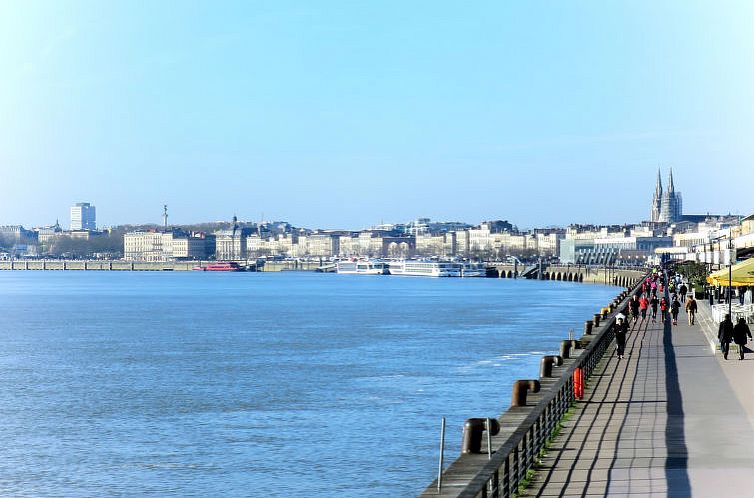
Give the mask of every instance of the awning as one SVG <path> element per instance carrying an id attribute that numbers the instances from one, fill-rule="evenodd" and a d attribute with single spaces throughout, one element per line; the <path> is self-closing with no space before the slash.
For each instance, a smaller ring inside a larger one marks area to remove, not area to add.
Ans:
<path id="1" fill-rule="evenodd" d="M 754 258 L 751 258 L 733 266 L 731 270 L 732 282 L 732 286 L 754 286 Z M 707 282 L 714 285 L 727 287 L 729 283 L 729 269 L 725 268 L 712 273 L 707 278 Z"/>

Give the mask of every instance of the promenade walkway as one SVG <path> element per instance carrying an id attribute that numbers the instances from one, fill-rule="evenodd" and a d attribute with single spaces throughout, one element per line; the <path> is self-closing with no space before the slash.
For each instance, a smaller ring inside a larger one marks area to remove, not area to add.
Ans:
<path id="1" fill-rule="evenodd" d="M 531 485 L 521 496 L 532 497 L 586 497 L 599 496 L 686 497 L 754 496 L 754 489 L 749 481 L 754 475 L 754 385 L 754 353 L 750 353 L 744 361 L 739 361 L 732 347 L 727 362 L 715 351 L 717 326 L 712 321 L 708 305 L 701 302 L 696 325 L 688 326 L 686 315 L 682 310 L 677 327 L 648 320 L 635 325 L 627 338 L 626 358 L 619 361 L 613 353 L 604 357 L 588 383 L 584 400 L 579 402 L 539 467 Z"/>

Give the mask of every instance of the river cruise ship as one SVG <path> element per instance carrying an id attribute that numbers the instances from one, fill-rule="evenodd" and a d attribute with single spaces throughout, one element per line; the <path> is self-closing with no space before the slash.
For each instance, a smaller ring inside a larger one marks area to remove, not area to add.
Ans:
<path id="1" fill-rule="evenodd" d="M 403 260 L 389 262 L 389 270 L 391 275 L 406 276 L 448 277 L 461 277 L 461 269 L 458 263 L 438 261 Z"/>
<path id="2" fill-rule="evenodd" d="M 379 260 L 374 260 L 364 259 L 362 260 L 348 260 L 338 261 L 336 264 L 336 273 L 341 274 L 379 275 L 388 274 L 388 267 L 387 263 Z"/>

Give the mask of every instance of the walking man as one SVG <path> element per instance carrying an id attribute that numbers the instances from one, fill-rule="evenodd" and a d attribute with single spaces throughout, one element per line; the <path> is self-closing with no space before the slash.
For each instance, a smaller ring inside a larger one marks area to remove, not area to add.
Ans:
<path id="1" fill-rule="evenodd" d="M 718 338 L 720 342 L 720 347 L 723 354 L 725 360 L 727 360 L 730 343 L 733 337 L 733 325 L 731 319 L 730 314 L 726 314 L 724 320 L 720 323 L 718 333 Z"/>
<path id="2" fill-rule="evenodd" d="M 683 303 L 685 301 L 688 289 L 686 285 L 685 284 L 681 284 L 679 288 L 680 299 Z"/>
<path id="3" fill-rule="evenodd" d="M 688 325 L 694 325 L 695 321 L 695 316 L 698 306 L 696 301 L 693 296 L 689 296 L 689 297 L 685 305 L 685 309 L 687 313 L 688 321 Z"/>
<path id="4" fill-rule="evenodd" d="M 615 330 L 616 352 L 617 357 L 619 360 L 624 358 L 624 352 L 627 332 L 628 328 L 628 324 L 626 320 L 625 321 L 625 316 L 619 313 L 616 318 Z"/>
<path id="5" fill-rule="evenodd" d="M 744 360 L 745 346 L 747 342 L 747 335 L 750 340 L 752 335 L 746 322 L 745 318 L 741 317 L 738 322 L 733 328 L 733 338 L 734 342 L 738 345 L 739 349 L 739 360 Z"/>

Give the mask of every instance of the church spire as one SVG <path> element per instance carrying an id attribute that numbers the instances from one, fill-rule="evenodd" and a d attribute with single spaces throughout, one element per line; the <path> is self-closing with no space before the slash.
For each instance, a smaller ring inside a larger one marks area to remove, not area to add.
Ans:
<path id="1" fill-rule="evenodd" d="M 663 189 L 662 190 L 661 175 L 660 170 L 658 167 L 657 180 L 656 185 L 655 194 L 657 197 L 661 196 Z"/>
<path id="2" fill-rule="evenodd" d="M 671 193 L 675 192 L 674 191 L 674 185 L 673 180 L 672 167 L 670 168 L 669 177 L 668 192 Z"/>

